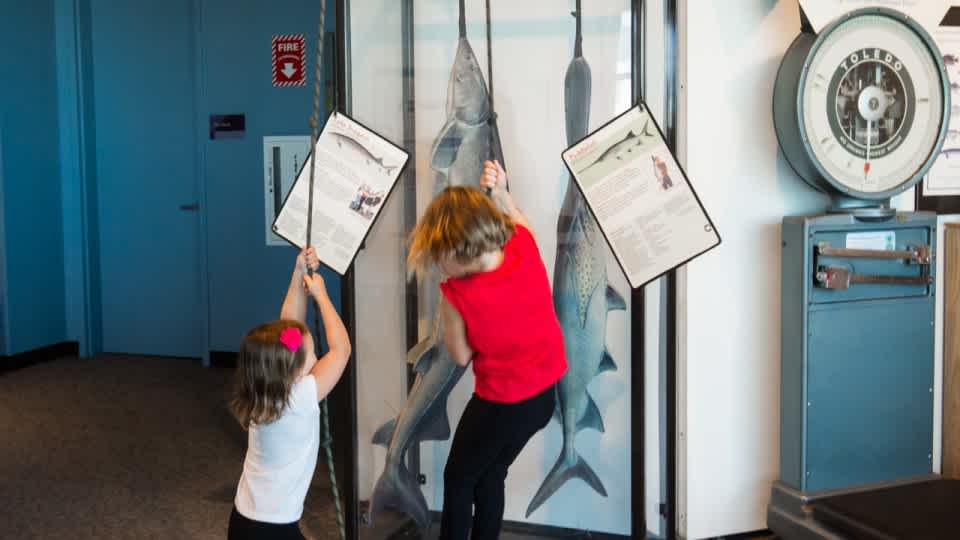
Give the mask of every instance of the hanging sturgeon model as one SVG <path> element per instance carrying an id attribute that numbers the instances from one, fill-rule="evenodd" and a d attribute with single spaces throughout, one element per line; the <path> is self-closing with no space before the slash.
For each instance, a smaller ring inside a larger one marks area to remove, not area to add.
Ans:
<path id="1" fill-rule="evenodd" d="M 605 242 L 572 179 L 568 184 L 557 227 L 557 255 L 554 269 L 553 296 L 556 311 L 564 336 L 564 344 L 569 368 L 557 385 L 558 416 L 563 428 L 563 444 L 559 458 L 530 503 L 526 512 L 527 518 L 571 478 L 580 478 L 601 495 L 607 496 L 603 483 L 585 460 L 577 453 L 575 445 L 577 432 L 588 427 L 604 432 L 603 421 L 597 406 L 587 391 L 587 384 L 599 373 L 617 369 L 605 346 L 607 315 L 610 310 L 626 310 L 625 300 L 607 284 Z M 591 89 L 591 75 L 589 66 L 582 54 L 581 10 L 578 0 L 576 13 L 577 30 L 574 57 L 568 67 L 565 80 L 565 107 L 567 140 L 570 145 L 587 136 Z"/>
<path id="2" fill-rule="evenodd" d="M 443 330 L 438 310 L 434 310 L 432 333 L 408 352 L 407 359 L 417 374 L 404 406 L 397 417 L 378 429 L 371 442 L 388 447 L 385 467 L 375 486 L 371 499 L 368 517 L 371 524 L 377 512 L 387 507 L 401 511 L 411 517 L 422 530 L 430 525 L 430 512 L 416 477 L 411 474 L 404 463 L 405 454 L 410 447 L 423 441 L 437 441 L 449 439 L 451 431 L 447 410 L 448 395 L 461 378 L 465 370 L 454 362 L 442 342 Z M 451 185 L 473 184 L 479 187 L 483 161 L 491 157 L 503 161 L 501 148 L 488 93 L 481 69 L 466 36 L 464 0 L 459 1 L 459 41 L 449 81 L 446 112 L 447 120 L 433 146 L 432 167 L 435 172 L 434 195 Z M 438 286 L 436 274 L 431 272 L 423 288 L 426 306 L 437 306 Z"/>

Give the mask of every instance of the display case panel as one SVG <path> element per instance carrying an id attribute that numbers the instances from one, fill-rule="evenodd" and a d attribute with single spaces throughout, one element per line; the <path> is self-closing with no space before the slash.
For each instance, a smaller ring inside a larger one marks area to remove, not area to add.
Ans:
<path id="1" fill-rule="evenodd" d="M 453 435 L 474 386 L 472 371 L 456 367 L 437 339 L 436 352 L 427 353 L 436 327 L 439 276 L 432 274 L 409 279 L 405 264 L 407 235 L 432 197 L 448 185 L 477 185 L 482 161 L 492 156 L 504 162 L 512 195 L 530 220 L 551 283 L 570 368 L 557 389 L 561 412 L 529 442 L 510 469 L 506 482 L 505 532 L 525 530 L 549 536 L 577 530 L 631 537 L 635 497 L 645 496 L 634 467 L 633 412 L 643 415 L 643 384 L 632 394 L 635 369 L 643 370 L 643 351 L 630 336 L 634 314 L 631 290 L 570 179 L 560 155 L 564 149 L 633 104 L 638 96 L 638 1 L 608 0 L 601 2 L 534 0 L 519 2 L 468 0 L 354 0 L 345 2 L 349 114 L 412 153 L 401 184 L 388 201 L 355 264 L 357 424 L 357 508 L 360 538 L 435 537 L 443 498 L 443 473 Z M 648 439 L 660 430 L 647 428 Z M 647 464 L 659 469 L 659 459 Z"/>

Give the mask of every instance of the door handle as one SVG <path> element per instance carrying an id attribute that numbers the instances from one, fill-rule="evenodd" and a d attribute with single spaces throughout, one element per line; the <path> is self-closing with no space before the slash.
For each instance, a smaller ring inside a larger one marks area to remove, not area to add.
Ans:
<path id="1" fill-rule="evenodd" d="M 199 208 L 200 208 L 198 203 L 192 203 L 190 204 L 186 204 L 180 205 L 179 209 L 182 211 L 190 211 L 194 212 L 199 210 Z"/>

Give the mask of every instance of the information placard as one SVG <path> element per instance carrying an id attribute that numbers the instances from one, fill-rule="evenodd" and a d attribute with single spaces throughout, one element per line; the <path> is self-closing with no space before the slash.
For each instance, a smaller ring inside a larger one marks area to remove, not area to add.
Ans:
<path id="1" fill-rule="evenodd" d="M 313 215 L 311 240 L 321 261 L 341 275 L 345 274 L 356 255 L 407 164 L 409 154 L 383 137 L 344 114 L 335 111 L 329 117 L 320 134 L 313 152 L 307 159 L 273 224 L 273 231 L 294 245 L 302 248 L 306 243 L 310 167 L 316 164 L 313 194 Z"/>
<path id="2" fill-rule="evenodd" d="M 662 133 L 645 105 L 641 103 L 614 119 L 562 153 L 562 157 L 632 287 L 637 288 L 720 244 L 721 239 L 685 174 L 668 148 Z"/>

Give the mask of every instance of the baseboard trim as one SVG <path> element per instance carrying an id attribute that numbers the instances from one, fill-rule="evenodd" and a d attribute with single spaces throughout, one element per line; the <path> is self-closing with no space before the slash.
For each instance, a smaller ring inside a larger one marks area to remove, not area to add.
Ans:
<path id="1" fill-rule="evenodd" d="M 580 538 L 594 540 L 629 540 L 630 536 L 573 529 L 543 525 L 538 525 L 520 522 L 508 521 L 504 521 L 502 530 L 505 532 L 550 538 L 576 539 Z"/>
<path id="2" fill-rule="evenodd" d="M 209 354 L 210 362 L 210 366 L 214 368 L 235 369 L 237 364 L 236 362 L 237 352 L 219 351 L 210 351 Z"/>
<path id="3" fill-rule="evenodd" d="M 9 356 L 0 356 L 0 375 L 6 374 L 11 372 L 42 363 L 66 357 L 79 357 L 79 343 L 75 341 L 67 341 Z"/>

